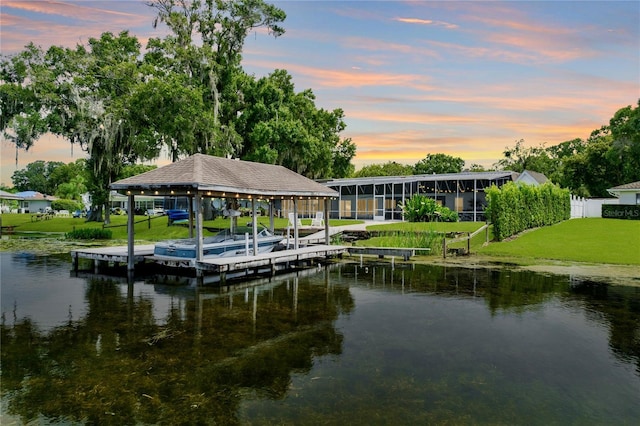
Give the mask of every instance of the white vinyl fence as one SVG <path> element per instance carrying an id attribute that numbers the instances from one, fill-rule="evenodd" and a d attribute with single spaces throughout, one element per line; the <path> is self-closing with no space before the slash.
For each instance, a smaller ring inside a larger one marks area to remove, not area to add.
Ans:
<path id="1" fill-rule="evenodd" d="M 602 217 L 602 204 L 618 204 L 618 198 L 584 198 L 571 195 L 571 218 Z"/>

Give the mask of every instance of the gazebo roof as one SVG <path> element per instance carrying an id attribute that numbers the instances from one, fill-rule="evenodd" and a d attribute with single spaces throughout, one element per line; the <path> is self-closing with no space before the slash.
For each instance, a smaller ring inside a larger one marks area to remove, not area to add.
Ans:
<path id="1" fill-rule="evenodd" d="M 114 182 L 109 186 L 113 190 L 131 191 L 148 195 L 185 195 L 198 192 L 202 195 L 217 197 L 241 196 L 274 197 L 289 196 L 302 197 L 338 197 L 337 192 L 321 184 L 281 166 L 211 156 L 203 154 L 196 154 L 187 158 L 150 171 Z"/>

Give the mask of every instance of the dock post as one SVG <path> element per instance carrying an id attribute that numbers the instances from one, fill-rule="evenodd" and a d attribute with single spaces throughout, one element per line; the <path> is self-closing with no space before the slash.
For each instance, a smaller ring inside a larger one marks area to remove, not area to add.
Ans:
<path id="1" fill-rule="evenodd" d="M 294 215 L 294 219 L 295 219 L 293 224 L 294 236 L 294 248 L 296 251 L 299 247 L 299 236 L 298 221 L 298 217 L 297 198 L 293 198 Z"/>
<path id="2" fill-rule="evenodd" d="M 253 256 L 258 256 L 259 252 L 259 249 L 257 233 L 257 208 L 256 197 L 251 197 L 252 219 L 252 228 L 253 248 L 252 246 L 253 252 Z"/>
<path id="3" fill-rule="evenodd" d="M 447 236 L 443 237 L 443 258 L 446 258 L 446 254 L 447 246 L 446 241 L 446 237 Z"/>
<path id="4" fill-rule="evenodd" d="M 325 239 L 325 243 L 326 245 L 330 245 L 330 236 L 329 215 L 329 205 L 330 201 L 329 198 L 325 198 L 324 201 L 324 211 Z"/>
<path id="5" fill-rule="evenodd" d="M 128 196 L 127 215 L 128 216 L 127 221 L 127 271 L 134 271 L 135 267 L 134 237 L 134 195 L 131 191 Z"/>
<path id="6" fill-rule="evenodd" d="M 72 267 L 74 272 L 76 273 L 78 272 L 79 264 L 78 255 L 77 251 L 73 251 L 75 252 L 72 252 Z"/>

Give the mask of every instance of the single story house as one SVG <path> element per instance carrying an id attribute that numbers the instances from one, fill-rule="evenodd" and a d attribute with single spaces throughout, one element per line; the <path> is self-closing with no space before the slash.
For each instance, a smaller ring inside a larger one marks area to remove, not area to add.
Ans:
<path id="1" fill-rule="evenodd" d="M 640 205 L 640 181 L 625 184 L 608 189 L 608 192 L 612 195 L 618 198 L 618 203 L 622 205 Z"/>
<path id="2" fill-rule="evenodd" d="M 51 203 L 59 198 L 34 191 L 25 191 L 14 194 L 19 197 L 19 213 L 32 213 L 43 212 L 51 210 Z"/>
<path id="3" fill-rule="evenodd" d="M 403 220 L 401 207 L 406 199 L 411 198 L 415 193 L 433 198 L 442 205 L 458 213 L 461 221 L 486 221 L 484 210 L 487 204 L 485 190 L 493 185 L 500 187 L 509 182 L 520 182 L 533 185 L 539 185 L 549 180 L 543 174 L 530 171 L 520 173 L 509 171 L 490 171 L 486 172 L 468 172 L 426 175 L 392 176 L 334 179 L 319 181 L 339 193 L 339 198 L 331 200 L 329 217 L 344 219 L 387 220 Z M 309 206 L 309 211 L 314 212 L 314 206 Z M 298 208 L 304 210 L 304 205 Z"/>

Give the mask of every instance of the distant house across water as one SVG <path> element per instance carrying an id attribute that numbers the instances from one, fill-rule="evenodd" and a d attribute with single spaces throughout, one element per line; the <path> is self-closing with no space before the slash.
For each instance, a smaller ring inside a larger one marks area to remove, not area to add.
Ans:
<path id="1" fill-rule="evenodd" d="M 19 213 L 32 213 L 43 212 L 51 210 L 52 202 L 58 199 L 57 197 L 40 193 L 36 191 L 25 191 L 14 194 L 19 198 Z"/>

